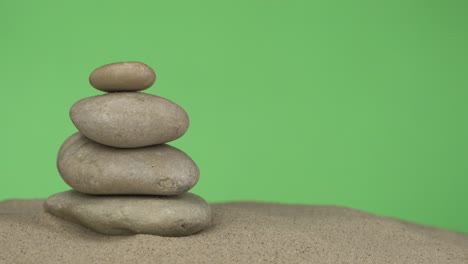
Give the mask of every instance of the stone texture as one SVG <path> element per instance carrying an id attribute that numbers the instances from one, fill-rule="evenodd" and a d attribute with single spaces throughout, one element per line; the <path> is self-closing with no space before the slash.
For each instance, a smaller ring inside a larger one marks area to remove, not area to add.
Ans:
<path id="1" fill-rule="evenodd" d="M 187 130 L 189 125 L 189 121 L 187 113 L 178 105 L 164 98 L 148 94 L 137 92 L 125 92 L 121 93 L 113 93 L 86 98 L 79 101 L 72 106 L 70 113 L 71 118 L 74 124 L 83 135 L 99 143 L 115 147 L 124 148 L 133 148 L 165 143 L 176 139 L 182 136 Z"/>
<path id="2" fill-rule="evenodd" d="M 191 193 L 187 193 L 177 196 L 96 196 L 84 194 L 74 191 L 67 191 L 50 196 L 44 204 L 44 209 L 48 212 L 58 217 L 81 225 L 96 232 L 107 235 L 120 235 L 149 234 L 163 236 L 187 236 L 198 232 L 208 227 L 211 223 L 211 210 L 208 204 L 200 197 Z"/>
<path id="3" fill-rule="evenodd" d="M 176 195 L 186 192 L 196 184 L 199 178 L 199 169 L 192 159 L 182 151 L 174 147 L 165 144 L 133 149 L 114 148 L 93 142 L 80 134 L 76 133 L 67 139 L 59 151 L 57 162 L 58 169 L 64 181 L 74 189 L 84 193 L 95 194 L 123 194 L 156 195 Z"/>
<path id="4" fill-rule="evenodd" d="M 90 84 L 95 88 L 102 91 L 109 92 L 139 91 L 148 88 L 155 82 L 156 76 L 155 72 L 146 64 L 139 62 L 118 62 L 105 65 L 98 68 L 93 71 L 90 76 L 89 79 Z"/>

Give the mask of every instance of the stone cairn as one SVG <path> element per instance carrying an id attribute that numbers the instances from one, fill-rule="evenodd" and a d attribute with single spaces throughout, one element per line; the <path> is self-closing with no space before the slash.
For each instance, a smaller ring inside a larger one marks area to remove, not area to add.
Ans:
<path id="1" fill-rule="evenodd" d="M 165 144 L 182 136 L 188 128 L 189 120 L 185 111 L 175 103 L 164 98 L 140 92 L 153 84 L 156 78 L 154 71 L 148 65 L 138 62 L 120 62 L 102 66 L 92 72 L 89 79 L 92 87 L 108 93 L 83 99 L 73 105 L 70 112 L 72 121 L 79 131 L 67 139 L 60 149 L 57 161 L 58 170 L 64 181 L 74 189 L 56 194 L 48 198 L 44 205 L 45 211 L 62 219 L 76 223 L 102 234 L 115 235 L 150 234 L 164 236 L 184 236 L 196 233 L 209 226 L 211 222 L 211 211 L 209 206 L 200 196 L 186 192 L 196 185 L 199 178 L 199 169 L 190 157 L 179 149 Z"/>

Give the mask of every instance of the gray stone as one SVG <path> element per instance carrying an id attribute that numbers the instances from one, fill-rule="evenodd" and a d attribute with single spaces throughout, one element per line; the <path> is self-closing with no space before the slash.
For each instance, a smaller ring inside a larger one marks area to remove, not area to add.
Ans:
<path id="1" fill-rule="evenodd" d="M 120 235 L 149 234 L 163 236 L 187 236 L 198 232 L 208 227 L 211 223 L 211 210 L 209 205 L 200 197 L 191 193 L 187 193 L 177 196 L 96 196 L 84 194 L 74 191 L 67 191 L 50 196 L 44 204 L 44 209 L 48 212 L 58 217 L 81 225 L 96 232 L 107 235 Z"/>
<path id="2" fill-rule="evenodd" d="M 123 92 L 121 93 L 113 93 L 96 96 L 83 99 L 75 103 L 71 108 L 70 115 L 73 122 L 80 132 L 85 136 L 99 143 L 115 147 L 124 148 L 133 148 L 165 143 L 176 139 L 182 136 L 187 130 L 189 125 L 189 121 L 187 113 L 179 106 L 173 102 L 158 96 L 137 92 Z"/>
<path id="3" fill-rule="evenodd" d="M 194 187 L 199 178 L 199 169 L 192 159 L 182 151 L 166 144 L 132 149 L 113 148 L 93 142 L 80 134 L 76 133 L 66 140 L 60 149 L 57 161 L 58 169 L 64 181 L 74 189 L 81 192 L 91 194 L 128 194 L 151 195 L 175 195 L 183 193 Z"/>
<path id="4" fill-rule="evenodd" d="M 139 91 L 148 88 L 155 82 L 156 76 L 155 72 L 146 64 L 139 62 L 118 62 L 105 65 L 98 68 L 93 71 L 90 76 L 89 79 L 90 84 L 95 88 L 102 91 L 109 92 Z"/>

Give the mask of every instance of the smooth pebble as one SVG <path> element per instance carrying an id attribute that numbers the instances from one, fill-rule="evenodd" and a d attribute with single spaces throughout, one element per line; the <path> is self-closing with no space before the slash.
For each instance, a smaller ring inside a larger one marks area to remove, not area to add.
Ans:
<path id="1" fill-rule="evenodd" d="M 118 62 L 104 65 L 96 69 L 90 74 L 89 81 L 92 86 L 97 89 L 106 92 L 119 92 L 140 91 L 148 88 L 156 81 L 156 75 L 152 68 L 145 64 L 140 62 Z"/>
<path id="2" fill-rule="evenodd" d="M 189 124 L 189 119 L 187 113 L 179 106 L 173 102 L 158 96 L 139 92 L 124 92 L 122 93 L 113 93 L 90 97 L 80 100 L 73 105 L 70 111 L 70 115 L 73 122 L 79 131 L 85 136 L 92 140 L 105 145 L 122 148 L 135 148 L 165 143 L 176 139 L 182 136 L 188 128 Z"/>
<path id="3" fill-rule="evenodd" d="M 196 184 L 199 178 L 199 169 L 192 159 L 182 151 L 174 147 L 165 144 L 132 149 L 126 149 L 110 147 L 94 142 L 77 133 L 67 139 L 59 151 L 57 162 L 59 172 L 65 182 L 74 189 L 83 193 L 103 195 L 116 194 L 161 195 L 177 195 L 188 191 Z"/>

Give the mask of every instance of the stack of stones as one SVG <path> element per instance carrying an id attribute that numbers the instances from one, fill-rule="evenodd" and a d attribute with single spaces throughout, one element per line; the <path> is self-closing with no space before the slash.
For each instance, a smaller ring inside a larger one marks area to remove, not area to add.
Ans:
<path id="1" fill-rule="evenodd" d="M 188 128 L 189 120 L 185 111 L 175 103 L 161 97 L 139 92 L 151 86 L 157 77 L 154 72 L 148 65 L 138 62 L 120 62 L 102 66 L 93 71 L 89 81 L 94 88 L 108 93 L 83 99 L 73 105 L 70 112 L 71 119 L 79 131 L 67 139 L 59 151 L 57 162 L 58 170 L 64 181 L 74 189 L 53 195 L 46 200 L 44 207 L 47 212 L 65 220 L 73 222 L 100 233 L 110 235 L 150 234 L 164 236 L 184 236 L 194 234 L 209 226 L 211 219 L 210 207 L 201 197 L 186 192 L 196 185 L 199 178 L 199 169 L 190 157 L 177 148 L 164 144 L 182 136 Z"/>

